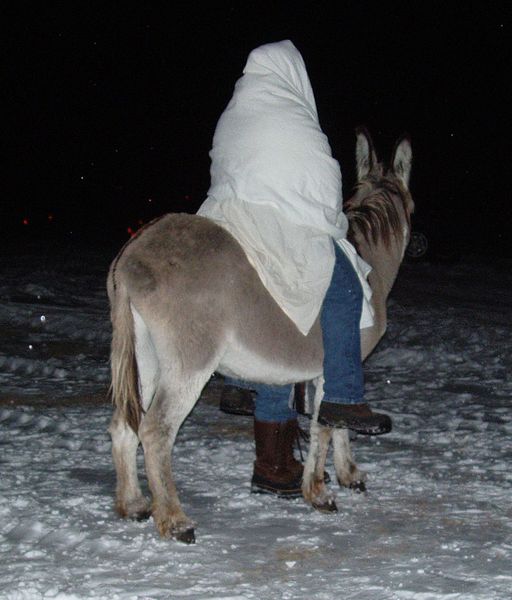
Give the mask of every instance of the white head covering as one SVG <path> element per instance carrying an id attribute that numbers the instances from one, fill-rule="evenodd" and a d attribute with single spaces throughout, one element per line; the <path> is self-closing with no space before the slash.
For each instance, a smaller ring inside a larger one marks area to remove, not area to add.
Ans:
<path id="1" fill-rule="evenodd" d="M 314 96 L 302 57 L 290 40 L 257 47 L 249 56 L 242 77 L 238 80 L 231 100 L 218 122 L 211 152 L 211 186 L 198 214 L 211 218 L 229 230 L 238 240 L 269 291 L 284 311 L 305 335 L 317 317 L 331 277 L 334 264 L 333 240 L 344 240 L 348 225 L 342 210 L 341 172 L 338 162 L 333 158 L 327 138 L 320 128 Z"/>

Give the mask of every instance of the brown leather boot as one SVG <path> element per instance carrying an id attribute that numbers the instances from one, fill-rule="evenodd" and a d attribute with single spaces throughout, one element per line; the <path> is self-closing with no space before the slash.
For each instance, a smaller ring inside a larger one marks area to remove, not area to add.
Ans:
<path id="1" fill-rule="evenodd" d="M 283 423 L 277 422 L 264 422 L 254 419 L 254 430 L 256 450 L 256 458 L 251 485 L 251 492 L 273 494 L 285 498 L 296 498 L 302 495 L 301 487 L 303 467 L 301 463 L 296 460 L 293 454 L 293 445 L 296 438 L 296 433 L 298 425 L 296 418 Z"/>

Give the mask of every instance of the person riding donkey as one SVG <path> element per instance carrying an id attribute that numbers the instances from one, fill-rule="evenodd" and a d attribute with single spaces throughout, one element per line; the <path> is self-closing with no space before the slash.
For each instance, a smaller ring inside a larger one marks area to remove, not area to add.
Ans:
<path id="1" fill-rule="evenodd" d="M 390 416 L 372 411 L 365 401 L 359 329 L 372 326 L 371 290 L 366 280 L 370 269 L 347 240 L 348 221 L 342 210 L 342 186 L 340 165 L 332 156 L 330 145 L 320 126 L 314 96 L 302 56 L 290 40 L 260 46 L 250 53 L 242 76 L 236 84 L 232 99 L 218 121 L 211 151 L 211 186 L 198 214 L 211 219 L 226 229 L 239 241 L 266 288 L 296 327 L 306 336 L 320 314 L 324 352 L 323 371 L 324 385 L 318 420 L 322 425 L 349 429 L 361 434 L 374 435 L 388 433 L 392 427 Z M 293 385 L 270 386 L 259 383 L 227 381 L 255 391 L 254 428 L 256 455 L 251 490 L 286 497 L 300 497 L 303 467 L 294 457 L 293 446 L 298 426 L 296 412 L 291 401 Z"/>

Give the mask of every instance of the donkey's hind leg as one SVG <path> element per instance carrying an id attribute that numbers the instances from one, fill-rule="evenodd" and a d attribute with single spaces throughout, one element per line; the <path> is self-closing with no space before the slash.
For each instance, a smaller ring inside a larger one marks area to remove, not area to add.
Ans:
<path id="1" fill-rule="evenodd" d="M 117 408 L 113 416 L 109 430 L 112 437 L 112 454 L 117 476 L 116 491 L 116 502 L 115 506 L 117 513 L 122 517 L 131 518 L 142 520 L 149 517 L 151 513 L 149 503 L 142 493 L 139 482 L 137 472 L 136 456 L 139 443 L 139 439 L 137 435 L 126 422 L 125 418 Z"/>
<path id="2" fill-rule="evenodd" d="M 353 459 L 350 447 L 349 433 L 347 429 L 336 429 L 333 434 L 334 459 L 334 463 L 338 481 L 341 486 L 347 487 L 357 492 L 366 492 L 366 487 L 365 482 L 366 478 L 366 474 L 359 470 Z"/>
<path id="3" fill-rule="evenodd" d="M 195 543 L 194 525 L 182 509 L 173 477 L 171 457 L 174 443 L 180 427 L 194 405 L 208 377 L 206 374 L 203 378 L 181 378 L 181 385 L 161 379 L 153 401 L 139 429 L 139 434 L 144 450 L 145 462 L 149 485 L 153 496 L 152 513 L 157 529 L 163 538 L 173 538 L 186 543 Z"/>

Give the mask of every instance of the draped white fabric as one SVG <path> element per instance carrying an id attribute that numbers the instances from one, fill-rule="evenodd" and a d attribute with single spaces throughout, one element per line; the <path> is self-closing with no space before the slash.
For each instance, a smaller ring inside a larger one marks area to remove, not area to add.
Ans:
<path id="1" fill-rule="evenodd" d="M 307 334 L 319 313 L 323 299 L 331 279 L 334 262 L 333 239 L 337 241 L 356 269 L 363 285 L 365 298 L 361 326 L 366 327 L 373 323 L 370 303 L 371 291 L 365 279 L 370 269 L 345 238 L 348 225 L 342 210 L 342 190 L 340 166 L 332 156 L 328 141 L 319 124 L 314 96 L 302 57 L 290 40 L 262 46 L 251 52 L 242 76 L 238 81 L 232 98 L 217 124 L 211 152 L 211 186 L 198 214 L 213 219 L 232 233 L 241 244 L 267 289 L 303 334 Z"/>

